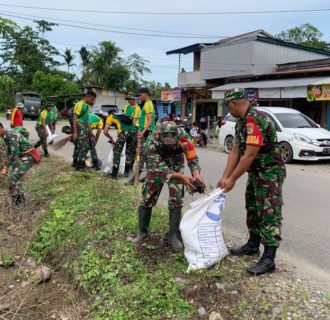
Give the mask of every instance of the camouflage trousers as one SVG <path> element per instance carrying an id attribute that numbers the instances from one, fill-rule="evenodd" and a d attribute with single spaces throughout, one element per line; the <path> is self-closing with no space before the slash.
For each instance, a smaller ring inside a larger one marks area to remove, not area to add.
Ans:
<path id="1" fill-rule="evenodd" d="M 250 172 L 248 178 L 246 193 L 247 226 L 251 234 L 260 234 L 262 244 L 269 246 L 274 246 L 278 247 L 281 240 L 281 231 L 282 209 L 283 202 L 282 189 L 284 178 L 280 176 L 274 176 L 270 179 L 265 178 L 261 172 Z"/>
<path id="2" fill-rule="evenodd" d="M 13 162 L 9 166 L 8 180 L 9 184 L 9 190 L 12 196 L 18 196 L 23 195 L 22 180 L 23 177 L 26 173 L 35 163 L 34 159 L 30 156 L 29 155 L 25 155 L 18 160 Z"/>
<path id="3" fill-rule="evenodd" d="M 97 161 L 98 159 L 95 143 L 91 140 L 89 142 L 89 148 L 91 156 L 92 161 Z M 78 153 L 77 144 L 78 143 L 74 142 L 74 146 L 73 159 L 78 159 Z M 88 151 L 87 152 L 88 154 Z"/>
<path id="4" fill-rule="evenodd" d="M 140 205 L 147 208 L 151 208 L 156 205 L 163 187 L 165 183 L 164 178 L 155 172 L 151 171 L 147 171 L 146 179 L 142 188 L 142 197 Z M 182 184 L 178 184 L 176 180 L 173 179 L 168 182 L 169 198 L 168 202 L 168 206 L 169 210 L 176 208 L 183 208 L 184 189 Z"/>
<path id="5" fill-rule="evenodd" d="M 113 152 L 114 156 L 113 161 L 113 166 L 118 168 L 120 164 L 121 154 L 125 144 L 126 142 L 126 165 L 132 166 L 134 162 L 136 156 L 137 140 L 137 131 L 135 130 L 133 131 L 123 131 L 118 134 L 117 140 L 114 146 Z"/>
<path id="6" fill-rule="evenodd" d="M 141 146 L 140 151 L 140 155 L 139 168 L 140 172 L 142 171 L 145 165 L 147 160 L 147 156 L 146 151 L 144 147 L 144 145 L 146 142 L 147 138 L 150 133 L 147 134 L 141 138 L 140 144 Z"/>
<path id="7" fill-rule="evenodd" d="M 79 161 L 85 161 L 87 156 L 87 154 L 90 148 L 90 140 L 88 128 L 87 124 L 82 123 L 78 123 L 77 126 L 78 126 L 77 131 L 77 139 L 75 143 L 75 148 L 73 157 Z"/>
<path id="8" fill-rule="evenodd" d="M 37 132 L 39 137 L 39 141 L 34 145 L 37 147 L 42 146 L 43 150 L 47 150 L 47 137 L 44 130 L 43 126 L 38 125 L 37 124 L 35 128 Z"/>

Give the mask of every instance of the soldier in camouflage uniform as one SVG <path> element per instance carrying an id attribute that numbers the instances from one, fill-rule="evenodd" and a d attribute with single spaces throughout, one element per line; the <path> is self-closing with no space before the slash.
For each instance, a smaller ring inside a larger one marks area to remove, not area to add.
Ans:
<path id="1" fill-rule="evenodd" d="M 75 144 L 76 160 L 76 170 L 83 170 L 85 167 L 85 163 L 88 152 L 90 148 L 90 140 L 91 130 L 89 120 L 90 109 L 94 102 L 97 95 L 92 91 L 88 91 L 85 95 L 83 100 L 79 102 L 74 106 L 73 117 L 73 140 Z"/>
<path id="2" fill-rule="evenodd" d="M 248 172 L 248 179 L 246 193 L 247 224 L 250 235 L 248 242 L 243 246 L 237 249 L 232 249 L 231 253 L 238 256 L 259 254 L 260 241 L 265 247 L 263 255 L 257 264 L 246 269 L 251 274 L 257 275 L 275 271 L 275 257 L 277 248 L 281 239 L 282 204 L 282 188 L 285 177 L 285 166 L 280 151 L 274 126 L 266 116 L 251 106 L 243 89 L 238 88 L 225 92 L 224 102 L 231 114 L 238 119 L 235 130 L 235 140 L 223 176 L 218 183 L 219 187 L 224 188 L 225 192 L 230 191 L 234 186 L 237 179 L 246 172 Z"/>
<path id="3" fill-rule="evenodd" d="M 40 139 L 39 140 L 34 146 L 36 149 L 41 145 L 43 149 L 45 157 L 49 157 L 49 154 L 47 148 L 47 138 L 48 134 L 47 127 L 48 125 L 50 129 L 52 132 L 52 109 L 53 105 L 51 104 L 46 104 L 46 109 L 42 110 L 38 118 L 37 123 L 35 128 L 37 132 Z"/>
<path id="4" fill-rule="evenodd" d="M 139 228 L 139 233 L 132 243 L 138 243 L 148 236 L 148 230 L 151 217 L 152 209 L 157 202 L 164 184 L 167 183 L 169 190 L 169 199 L 168 203 L 169 213 L 169 223 L 170 227 L 169 234 L 170 243 L 174 249 L 179 249 L 183 247 L 181 242 L 178 240 L 177 235 L 179 228 L 183 203 L 184 192 L 182 184 L 190 189 L 194 189 L 193 182 L 196 180 L 205 186 L 204 182 L 200 175 L 200 170 L 199 161 L 192 143 L 188 134 L 182 129 L 177 127 L 176 123 L 166 121 L 161 124 L 160 131 L 149 135 L 144 146 L 144 151 L 148 158 L 147 165 L 147 175 L 142 190 L 142 199 L 138 208 Z M 192 176 L 185 175 L 184 171 L 185 157 L 191 172 Z"/>
<path id="5" fill-rule="evenodd" d="M 2 124 L 0 122 L 0 211 L 1 211 L 6 207 L 5 202 L 6 204 L 8 185 L 8 181 L 7 177 L 8 171 L 7 148 L 7 146 L 3 137 L 4 133 L 4 129 Z"/>
<path id="6" fill-rule="evenodd" d="M 0 129 L 0 136 L 3 137 L 7 145 L 8 151 L 7 155 L 8 157 L 8 163 L 9 171 L 8 169 L 9 190 L 13 200 L 13 204 L 18 205 L 24 203 L 25 199 L 24 194 L 22 188 L 22 184 L 21 180 L 25 174 L 36 162 L 35 158 L 31 155 L 37 152 L 24 136 L 14 130 L 7 130 L 5 131 L 1 124 Z"/>
<path id="7" fill-rule="evenodd" d="M 121 156 L 125 144 L 126 142 L 126 152 L 125 175 L 128 175 L 129 171 L 133 164 L 136 152 L 136 147 L 137 129 L 134 123 L 133 118 L 126 115 L 116 115 L 114 110 L 109 112 L 109 116 L 107 117 L 106 124 L 104 128 L 104 132 L 105 136 L 109 138 L 109 142 L 113 143 L 114 141 L 109 132 L 110 126 L 115 126 L 117 129 L 117 139 L 114 145 L 113 150 L 113 166 L 112 171 L 111 178 L 115 180 L 117 179 Z"/>
<path id="8" fill-rule="evenodd" d="M 101 132 L 103 128 L 103 121 L 100 117 L 95 114 L 90 113 L 89 116 L 89 122 L 91 131 L 90 132 L 90 137 L 89 144 L 91 157 L 93 165 L 93 168 L 97 171 L 101 169 L 101 160 L 98 159 L 98 157 L 96 149 L 96 145 L 98 141 Z M 73 155 L 73 162 L 72 166 L 76 168 L 78 155 L 78 150 L 75 143 Z M 96 134 L 94 136 L 93 130 L 96 130 Z"/>

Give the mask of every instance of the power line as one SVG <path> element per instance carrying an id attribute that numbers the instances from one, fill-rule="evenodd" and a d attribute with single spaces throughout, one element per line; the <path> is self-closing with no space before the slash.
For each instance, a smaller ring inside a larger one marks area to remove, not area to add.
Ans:
<path id="1" fill-rule="evenodd" d="M 298 9 L 276 10 L 271 10 L 249 11 L 228 11 L 190 12 L 156 12 L 134 11 L 109 11 L 103 10 L 81 9 L 73 9 L 61 8 L 47 7 L 27 6 L 7 4 L 0 4 L 1 6 L 30 9 L 45 10 L 58 11 L 75 12 L 94 13 L 105 14 L 138 15 L 235 15 L 242 14 L 246 15 L 251 14 L 259 14 L 296 13 L 302 13 L 321 12 L 330 11 L 330 8 L 316 9 Z"/>
<path id="2" fill-rule="evenodd" d="M 109 25 L 99 24 L 88 22 L 89 25 L 96 26 L 106 27 L 110 28 L 132 30 L 150 32 L 155 32 L 167 34 L 179 35 L 194 36 L 204 38 L 218 38 L 220 39 L 227 38 L 227 36 L 207 35 L 205 34 L 181 33 L 179 32 L 175 32 L 156 30 L 146 29 L 129 27 L 115 26 Z M 5 11 L 1 11 L 5 14 L 17 14 L 22 15 L 26 17 L 32 17 L 40 19 L 48 20 L 52 20 L 65 22 L 83 24 L 86 22 L 71 20 L 54 18 L 38 16 L 36 15 L 27 14 L 15 12 Z"/>
<path id="3" fill-rule="evenodd" d="M 61 26 L 63 26 L 82 29 L 89 30 L 106 32 L 111 33 L 124 34 L 129 35 L 142 36 L 155 37 L 159 38 L 159 37 L 163 38 L 190 39 L 201 38 L 198 36 L 181 36 L 177 35 L 177 36 L 158 34 L 136 33 L 138 32 L 128 32 L 112 30 L 96 28 L 75 25 L 64 23 L 59 23 L 53 22 Z M 20 16 L 12 14 L 8 14 L 3 12 L 0 12 L 1 15 L 25 20 L 34 21 L 36 20 L 32 18 L 28 18 L 27 16 Z M 54 21 L 50 21 L 48 22 L 52 22 Z"/>

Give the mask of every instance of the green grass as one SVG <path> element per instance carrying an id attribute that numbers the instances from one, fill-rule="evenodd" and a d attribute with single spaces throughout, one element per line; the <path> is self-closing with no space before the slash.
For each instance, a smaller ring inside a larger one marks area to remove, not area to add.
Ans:
<path id="1" fill-rule="evenodd" d="M 32 241 L 30 250 L 39 262 L 47 260 L 53 264 L 64 265 L 65 269 L 72 274 L 75 282 L 83 289 L 94 297 L 93 312 L 95 319 L 129 319 L 134 320 L 167 318 L 168 319 L 190 319 L 194 309 L 179 295 L 183 285 L 175 281 L 176 271 L 184 272 L 186 267 L 181 253 L 177 254 L 169 253 L 168 259 L 155 265 L 146 264 L 146 257 L 141 255 L 126 238 L 135 231 L 137 226 L 136 209 L 138 202 L 138 195 L 133 189 L 129 189 L 90 173 L 73 173 L 67 169 L 45 188 L 39 188 L 35 190 L 39 197 L 53 196 L 56 192 L 55 198 L 50 205 L 50 211 L 45 217 L 39 231 Z M 165 232 L 163 222 L 167 220 L 166 213 L 161 208 L 154 211 L 151 228 L 158 232 Z M 154 245 L 150 245 L 146 250 L 155 251 Z"/>
<path id="2" fill-rule="evenodd" d="M 294 312 L 302 319 L 311 318 L 309 309 L 303 307 L 314 295 L 307 288 L 298 286 L 283 271 L 268 276 L 249 278 L 244 270 L 251 262 L 251 258 L 239 259 L 229 257 L 211 269 L 197 271 L 191 274 L 186 274 L 187 264 L 182 252 L 177 253 L 171 250 L 163 238 L 167 230 L 167 209 L 161 206 L 155 207 L 151 222 L 152 235 L 142 246 L 134 247 L 130 240 L 137 228 L 137 208 L 141 191 L 112 181 L 92 172 L 75 173 L 62 159 L 50 158 L 34 168 L 27 182 L 30 197 L 37 208 L 46 209 L 43 219 L 29 246 L 30 253 L 40 262 L 45 262 L 60 270 L 66 271 L 71 277 L 73 282 L 90 296 L 91 315 L 87 319 L 104 320 L 108 319 L 123 320 L 170 320 L 200 319 L 196 310 L 202 306 L 209 312 L 214 310 L 220 312 L 224 319 L 272 319 L 274 306 L 281 306 L 279 319 L 286 319 Z M 329 292 L 317 307 L 326 315 L 329 308 Z M 217 282 L 224 283 L 225 289 L 220 290 L 215 287 Z M 237 295 L 230 294 L 234 290 L 238 291 Z M 264 293 L 271 287 L 271 292 Z"/>

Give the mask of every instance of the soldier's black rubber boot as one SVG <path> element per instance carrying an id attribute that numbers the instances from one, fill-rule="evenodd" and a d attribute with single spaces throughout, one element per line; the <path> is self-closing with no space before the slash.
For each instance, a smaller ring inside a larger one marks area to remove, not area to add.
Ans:
<path id="1" fill-rule="evenodd" d="M 73 159 L 73 161 L 71 165 L 71 167 L 76 167 L 77 165 L 77 159 Z"/>
<path id="2" fill-rule="evenodd" d="M 40 143 L 36 143 L 34 146 L 35 150 L 36 149 L 41 145 Z"/>
<path id="3" fill-rule="evenodd" d="M 150 223 L 152 208 L 148 208 L 141 206 L 139 206 L 138 210 L 139 230 L 138 234 L 137 235 L 132 241 L 133 244 L 138 244 L 148 236 L 148 231 Z"/>
<path id="4" fill-rule="evenodd" d="M 130 164 L 126 164 L 125 167 L 124 176 L 127 177 L 129 176 L 130 168 L 131 170 L 131 165 Z"/>
<path id="5" fill-rule="evenodd" d="M 118 169 L 120 168 L 117 167 L 113 167 L 111 177 L 111 179 L 116 180 L 117 180 L 118 173 Z"/>
<path id="6" fill-rule="evenodd" d="M 101 170 L 101 166 L 100 165 L 99 160 L 94 160 L 93 163 L 93 168 L 97 171 Z"/>
<path id="7" fill-rule="evenodd" d="M 241 247 L 236 249 L 231 249 L 230 251 L 231 255 L 238 256 L 249 255 L 247 256 L 258 255 L 260 254 L 260 250 L 259 250 L 261 238 L 260 235 L 250 233 L 250 235 L 249 239 L 247 243 Z"/>
<path id="8" fill-rule="evenodd" d="M 276 269 L 275 263 L 275 259 L 277 247 L 271 246 L 265 246 L 264 252 L 263 255 L 257 263 L 247 268 L 246 271 L 252 275 L 258 276 L 266 273 L 270 273 L 275 271 Z"/>
<path id="9" fill-rule="evenodd" d="M 49 154 L 47 150 L 45 149 L 43 149 L 44 153 L 44 157 L 49 157 Z"/>
<path id="10" fill-rule="evenodd" d="M 182 242 L 178 239 L 178 235 L 181 217 L 182 208 L 174 208 L 169 211 L 169 224 L 170 228 L 169 233 L 169 240 L 171 245 L 174 250 L 179 250 L 183 248 L 183 246 Z"/>
<path id="11" fill-rule="evenodd" d="M 84 170 L 85 168 L 85 161 L 81 160 L 79 160 L 77 161 L 76 170 L 79 171 Z"/>

